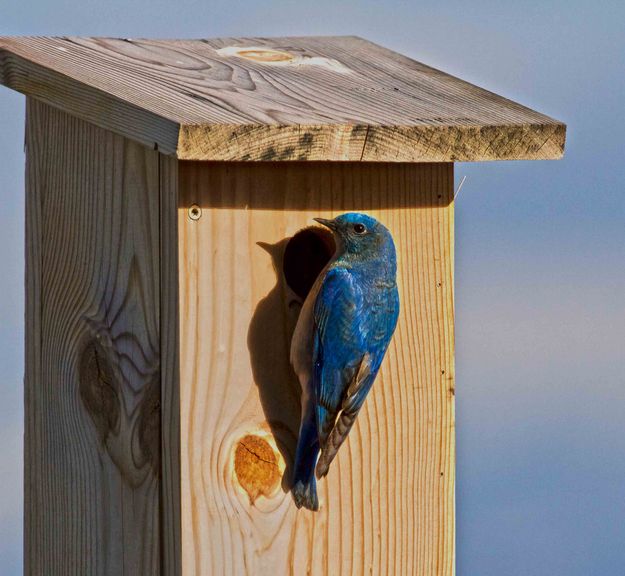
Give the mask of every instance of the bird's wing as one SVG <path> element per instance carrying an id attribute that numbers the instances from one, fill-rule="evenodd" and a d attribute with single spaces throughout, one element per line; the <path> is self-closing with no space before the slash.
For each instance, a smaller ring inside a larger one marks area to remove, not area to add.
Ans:
<path id="1" fill-rule="evenodd" d="M 366 396 L 375 378 L 375 372 L 372 373 L 371 356 L 366 353 L 344 397 L 340 412 L 328 434 L 322 447 L 322 451 L 316 466 L 316 475 L 320 479 L 327 474 L 330 465 L 353 425 Z"/>
<path id="2" fill-rule="evenodd" d="M 377 374 L 397 321 L 399 308 L 397 292 L 392 288 L 365 299 L 359 287 L 348 270 L 338 268 L 329 271 L 315 303 L 314 376 L 317 401 L 319 439 L 322 452 L 316 468 L 317 476 L 322 478 L 327 472 L 329 466 L 352 427 Z"/>
<path id="3" fill-rule="evenodd" d="M 337 415 L 341 409 L 349 389 L 354 383 L 365 353 L 365 339 L 363 318 L 365 314 L 361 289 L 354 281 L 352 274 L 346 268 L 333 268 L 326 275 L 316 300 L 314 310 L 314 324 L 313 375 L 317 404 L 317 414 L 320 446 L 324 446 L 328 435 L 335 425 Z"/>

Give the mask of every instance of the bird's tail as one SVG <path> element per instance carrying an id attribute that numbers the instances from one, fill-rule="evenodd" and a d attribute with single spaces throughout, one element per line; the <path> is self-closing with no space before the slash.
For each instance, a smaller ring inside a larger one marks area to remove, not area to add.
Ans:
<path id="1" fill-rule="evenodd" d="M 319 451 L 319 439 L 314 408 L 306 408 L 306 416 L 302 421 L 295 458 L 292 482 L 292 493 L 295 503 L 298 508 L 304 507 L 314 511 L 318 510 L 319 504 L 316 485 L 315 468 Z"/>

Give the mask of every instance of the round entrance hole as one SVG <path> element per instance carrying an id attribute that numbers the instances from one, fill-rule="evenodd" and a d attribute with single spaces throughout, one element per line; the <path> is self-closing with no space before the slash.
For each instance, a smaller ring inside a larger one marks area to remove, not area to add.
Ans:
<path id="1" fill-rule="evenodd" d="M 283 261 L 283 271 L 287 285 L 304 301 L 319 274 L 332 257 L 335 251 L 335 243 L 332 233 L 328 230 L 318 227 L 309 227 L 300 231 L 293 236 L 286 246 Z"/>

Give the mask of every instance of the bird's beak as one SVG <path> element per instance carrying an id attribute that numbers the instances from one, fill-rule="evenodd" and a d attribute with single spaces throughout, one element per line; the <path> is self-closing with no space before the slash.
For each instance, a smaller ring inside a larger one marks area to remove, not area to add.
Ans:
<path id="1" fill-rule="evenodd" d="M 330 220 L 322 218 L 313 218 L 313 220 L 326 227 L 333 231 L 336 229 L 336 225 L 335 220 Z"/>

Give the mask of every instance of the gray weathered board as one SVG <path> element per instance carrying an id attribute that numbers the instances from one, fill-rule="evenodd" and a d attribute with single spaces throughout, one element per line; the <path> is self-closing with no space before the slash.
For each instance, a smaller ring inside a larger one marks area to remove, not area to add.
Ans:
<path id="1" fill-rule="evenodd" d="M 565 138 L 564 124 L 497 95 L 358 37 L 238 38 L 183 40 L 145 40 L 102 38 L 0 37 L 0 83 L 8 86 L 80 118 L 183 160 L 324 160 L 438 162 L 510 159 L 554 159 L 562 156 Z"/>

